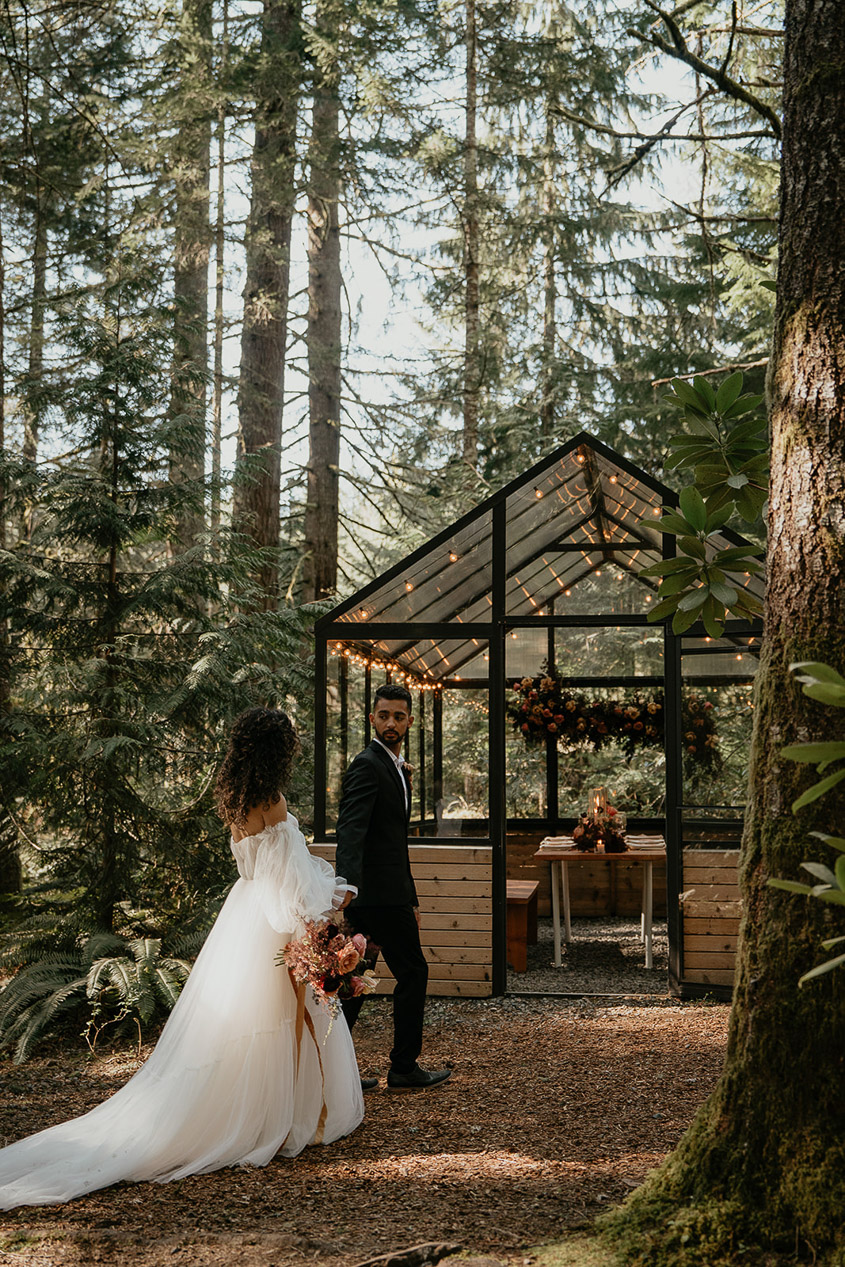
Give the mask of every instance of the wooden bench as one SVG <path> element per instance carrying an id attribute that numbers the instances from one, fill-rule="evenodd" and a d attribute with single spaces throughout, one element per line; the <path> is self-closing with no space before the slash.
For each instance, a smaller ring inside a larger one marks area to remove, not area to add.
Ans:
<path id="1" fill-rule="evenodd" d="M 507 880 L 507 960 L 515 972 L 523 972 L 527 971 L 527 945 L 537 943 L 537 906 L 539 885 L 537 881 Z"/>

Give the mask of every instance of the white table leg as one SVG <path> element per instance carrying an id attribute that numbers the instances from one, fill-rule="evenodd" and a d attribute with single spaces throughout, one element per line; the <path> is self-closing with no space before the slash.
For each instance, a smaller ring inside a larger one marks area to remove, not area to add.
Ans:
<path id="1" fill-rule="evenodd" d="M 561 940 L 560 917 L 560 902 L 558 870 L 562 864 L 556 860 L 550 861 L 553 928 L 554 936 L 555 966 L 561 966 Z"/>
<path id="2" fill-rule="evenodd" d="M 653 892 L 653 865 L 652 861 L 646 861 L 644 865 L 643 888 L 643 925 L 645 948 L 645 967 L 650 970 L 653 966 L 652 944 Z"/>
<path id="3" fill-rule="evenodd" d="M 567 944 L 572 942 L 570 910 L 570 898 L 568 878 L 568 867 L 562 860 L 559 864 L 561 871 L 561 878 L 563 894 L 564 916 L 564 939 Z"/>

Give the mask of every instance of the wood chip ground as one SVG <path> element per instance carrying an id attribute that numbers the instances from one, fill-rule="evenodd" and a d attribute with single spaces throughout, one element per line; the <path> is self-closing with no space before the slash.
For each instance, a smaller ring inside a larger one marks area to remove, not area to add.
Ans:
<path id="1" fill-rule="evenodd" d="M 122 1185 L 55 1208 L 23 1209 L 0 1216 L 0 1266 L 85 1267 L 89 1264 L 219 1267 L 301 1267 L 317 1261 L 330 1267 L 350 1267 L 376 1255 L 425 1242 L 456 1242 L 472 1253 L 511 1263 L 530 1262 L 530 1247 L 587 1224 L 601 1209 L 624 1198 L 676 1143 L 718 1077 L 723 1060 L 728 1007 L 650 999 L 640 1006 L 579 1000 L 506 998 L 494 1000 L 430 1000 L 423 1061 L 429 1067 L 454 1066 L 451 1081 L 429 1092 L 389 1092 L 384 1089 L 390 1026 L 389 999 L 374 999 L 366 1007 L 355 1036 L 362 1073 L 383 1075 L 379 1089 L 366 1095 L 366 1120 L 354 1135 L 333 1145 L 308 1149 L 296 1159 L 277 1159 L 265 1169 L 230 1169 L 169 1184 Z M 106 1052 L 93 1058 L 82 1049 L 54 1048 L 22 1067 L 3 1059 L 0 1134 L 5 1142 L 87 1110 L 121 1085 L 139 1065 L 136 1051 Z"/>

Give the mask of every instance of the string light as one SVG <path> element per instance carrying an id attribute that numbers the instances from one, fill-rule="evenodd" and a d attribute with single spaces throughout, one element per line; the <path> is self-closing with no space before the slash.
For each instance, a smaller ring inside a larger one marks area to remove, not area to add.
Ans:
<path id="1" fill-rule="evenodd" d="M 454 551 L 449 553 L 449 561 L 453 563 L 458 561 L 459 557 Z"/>
<path id="2" fill-rule="evenodd" d="M 423 692 L 438 691 L 442 689 L 440 682 L 424 679 L 404 669 L 394 662 L 381 661 L 377 658 L 365 656 L 343 647 L 343 643 L 337 643 L 333 648 L 329 648 L 330 654 L 333 658 L 338 657 L 346 659 L 350 664 L 369 670 L 376 668 L 380 668 L 393 674 L 407 686 Z"/>
<path id="3" fill-rule="evenodd" d="M 617 482 L 617 476 L 612 474 L 609 478 L 609 482 L 612 484 L 616 484 Z"/>
<path id="4" fill-rule="evenodd" d="M 578 454 L 576 459 L 579 464 L 583 464 L 586 460 L 584 455 L 582 454 Z"/>
<path id="5" fill-rule="evenodd" d="M 405 588 L 407 592 L 411 592 L 413 589 L 413 583 L 408 580 L 405 584 Z"/>
<path id="6" fill-rule="evenodd" d="M 542 490 L 538 488 L 535 488 L 534 491 L 535 497 L 540 500 L 544 495 Z"/>

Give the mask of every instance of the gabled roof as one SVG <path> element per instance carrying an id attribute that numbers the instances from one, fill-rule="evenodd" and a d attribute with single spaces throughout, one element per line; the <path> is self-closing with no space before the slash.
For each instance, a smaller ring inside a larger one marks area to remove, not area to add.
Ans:
<path id="1" fill-rule="evenodd" d="M 461 625 L 487 625 L 492 618 L 493 508 L 505 503 L 506 618 L 517 621 L 548 610 L 553 601 L 557 614 L 566 614 L 571 590 L 607 562 L 629 577 L 662 558 L 662 533 L 655 523 L 664 505 L 677 505 L 677 494 L 586 433 L 582 432 L 338 606 L 318 621 L 318 629 L 334 626 L 330 634 L 348 644 L 367 639 L 367 625 L 407 625 L 407 637 L 380 639 L 367 645 L 367 654 L 430 680 L 442 680 L 479 653 L 480 641 Z M 455 637 L 426 638 L 426 625 L 456 625 Z M 742 538 L 725 529 L 714 538 L 719 548 L 742 543 Z M 764 583 L 760 577 L 748 577 L 745 588 L 761 597 Z M 656 590 L 656 582 L 636 579 L 644 598 Z"/>

